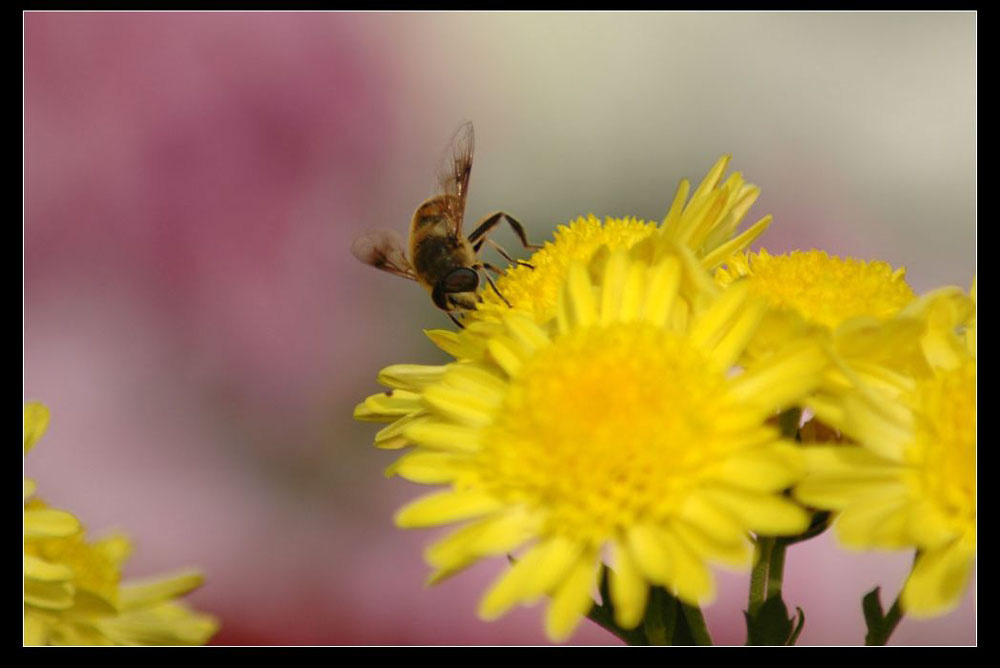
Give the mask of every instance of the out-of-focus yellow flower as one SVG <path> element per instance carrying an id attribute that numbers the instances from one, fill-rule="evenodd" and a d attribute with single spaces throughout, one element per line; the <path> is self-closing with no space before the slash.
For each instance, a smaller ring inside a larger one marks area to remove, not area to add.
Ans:
<path id="1" fill-rule="evenodd" d="M 911 616 L 924 617 L 946 613 L 958 604 L 973 568 L 976 544 L 976 391 L 975 316 L 962 315 L 962 302 L 947 293 L 919 304 L 916 312 L 930 320 L 925 335 L 916 340 L 901 329 L 844 333 L 843 347 L 898 347 L 904 356 L 923 355 L 923 365 L 909 365 L 905 374 L 896 368 L 867 366 L 863 377 L 846 367 L 842 369 L 851 384 L 815 400 L 815 408 L 825 421 L 857 442 L 858 446 L 813 446 L 804 448 L 809 474 L 794 492 L 801 501 L 816 507 L 840 511 L 835 528 L 841 543 L 852 548 L 917 549 L 917 557 L 900 599 L 903 610 Z M 964 337 L 957 326 L 967 324 Z"/>
<path id="2" fill-rule="evenodd" d="M 445 366 L 396 365 L 383 370 L 378 379 L 393 389 L 358 405 L 357 418 L 395 421 L 375 438 L 379 447 L 415 446 L 388 470 L 411 481 L 446 488 L 407 505 L 395 517 L 401 527 L 423 527 L 468 522 L 425 552 L 436 582 L 487 556 L 516 553 L 516 563 L 489 589 L 478 608 L 482 618 L 493 619 L 515 605 L 550 595 L 545 629 L 554 641 L 567 637 L 587 610 L 606 554 L 611 558 L 610 592 L 619 626 L 634 627 L 643 617 L 650 585 L 662 585 L 690 604 L 706 604 L 714 597 L 714 579 L 706 564 L 714 562 L 742 570 L 750 567 L 749 530 L 772 535 L 796 534 L 808 525 L 808 514 L 780 494 L 801 475 L 800 452 L 767 421 L 777 410 L 797 402 L 815 387 L 828 360 L 816 345 L 794 345 L 767 361 L 734 375 L 731 368 L 752 336 L 764 309 L 742 284 L 691 299 L 691 317 L 675 317 L 685 281 L 697 286 L 700 278 L 687 275 L 693 253 L 675 244 L 674 250 L 638 260 L 622 249 L 602 253 L 589 264 L 569 262 L 548 322 L 539 324 L 531 314 L 514 308 L 501 312 L 481 347 Z"/>
<path id="3" fill-rule="evenodd" d="M 30 498 L 36 489 L 33 481 L 24 479 L 24 644 L 29 645 L 183 645 L 205 644 L 217 630 L 218 624 L 211 616 L 194 612 L 172 600 L 200 586 L 203 577 L 196 573 L 184 573 L 142 582 L 120 583 L 122 567 L 132 548 L 126 537 L 117 535 L 93 542 L 87 540 L 82 526 L 71 513 L 48 507 L 43 501 Z M 24 405 L 24 453 L 28 452 L 46 431 L 50 412 L 42 404 L 31 402 Z"/>

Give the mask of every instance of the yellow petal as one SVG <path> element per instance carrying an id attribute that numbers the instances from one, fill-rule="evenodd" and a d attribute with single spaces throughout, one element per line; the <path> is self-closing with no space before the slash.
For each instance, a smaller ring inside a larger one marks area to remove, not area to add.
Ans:
<path id="1" fill-rule="evenodd" d="M 501 373 L 490 370 L 479 364 L 461 363 L 454 363 L 449 365 L 441 383 L 450 387 L 474 393 L 488 403 L 494 404 L 502 400 L 507 388 L 507 381 L 501 377 Z"/>
<path id="2" fill-rule="evenodd" d="M 547 334 L 526 314 L 517 311 L 513 311 L 505 317 L 504 322 L 510 334 L 524 350 L 530 352 L 549 344 L 550 340 Z"/>
<path id="3" fill-rule="evenodd" d="M 567 304 L 569 313 L 572 318 L 572 323 L 577 327 L 587 327 L 595 321 L 597 313 L 597 308 L 594 297 L 592 286 L 585 267 L 582 263 L 575 263 L 569 267 L 565 285 L 560 299 Z"/>
<path id="4" fill-rule="evenodd" d="M 380 384 L 394 388 L 418 392 L 428 385 L 437 381 L 443 376 L 447 368 L 446 366 L 432 365 L 398 364 L 381 369 L 376 379 Z"/>
<path id="5" fill-rule="evenodd" d="M 748 344 L 756 332 L 767 308 L 762 300 L 753 299 L 746 302 L 742 312 L 738 314 L 732 325 L 720 340 L 716 342 L 711 352 L 712 357 L 720 369 L 728 369 L 735 365 L 746 349 Z"/>
<path id="6" fill-rule="evenodd" d="M 471 394 L 459 389 L 438 384 L 428 387 L 424 390 L 423 395 L 426 404 L 437 414 L 464 425 L 475 426 L 481 426 L 488 423 L 491 419 L 495 406 L 494 402 Z"/>
<path id="7" fill-rule="evenodd" d="M 708 196 L 711 191 L 716 188 L 732 157 L 731 155 L 722 155 L 707 173 L 692 196 L 689 204 L 689 208 L 693 208 L 699 201 Z"/>
<path id="8" fill-rule="evenodd" d="M 75 589 L 70 582 L 49 582 L 38 580 L 26 580 L 24 582 L 24 604 L 48 610 L 67 610 L 73 606 Z"/>
<path id="9" fill-rule="evenodd" d="M 856 503 L 847 507 L 838 515 L 835 526 L 837 537 L 847 547 L 858 549 L 877 547 L 893 549 L 906 547 L 911 542 L 907 531 L 908 515 L 905 497 L 893 496 L 879 498 L 866 498 L 863 504 Z"/>
<path id="10" fill-rule="evenodd" d="M 24 529 L 26 537 L 50 538 L 65 537 L 75 534 L 80 530 L 80 523 L 73 515 L 65 511 L 48 508 L 26 510 L 24 514 Z"/>
<path id="11" fill-rule="evenodd" d="M 479 342 L 466 335 L 448 330 L 436 329 L 431 330 L 424 330 L 425 335 L 436 345 L 445 352 L 451 355 L 457 359 L 464 359 L 477 356 L 480 349 Z"/>
<path id="12" fill-rule="evenodd" d="M 655 325 L 664 325 L 674 305 L 680 283 L 681 273 L 680 262 L 674 257 L 667 257 L 656 265 L 650 272 L 648 281 L 646 302 L 643 309 L 643 319 Z"/>
<path id="13" fill-rule="evenodd" d="M 502 507 L 502 503 L 491 495 L 474 490 L 454 491 L 449 490 L 425 496 L 405 506 L 396 513 L 395 520 L 398 527 L 410 528 L 434 526 L 471 518 L 490 513 Z"/>
<path id="14" fill-rule="evenodd" d="M 580 555 L 556 589 L 547 610 L 546 619 L 546 632 L 552 642 L 561 642 L 569 636 L 593 605 L 592 591 L 595 589 L 598 561 L 595 553 L 588 551 Z"/>
<path id="15" fill-rule="evenodd" d="M 734 378 L 730 389 L 737 398 L 760 406 L 766 410 L 780 410 L 800 400 L 819 385 L 823 372 L 829 365 L 828 357 L 818 345 L 806 341 L 806 343 L 790 346 L 768 358 L 767 361 Z"/>
<path id="16" fill-rule="evenodd" d="M 423 405 L 419 394 L 403 390 L 392 390 L 370 396 L 356 406 L 353 417 L 360 421 L 373 421 L 380 422 L 391 421 L 418 411 L 422 409 Z"/>
<path id="17" fill-rule="evenodd" d="M 916 560 L 913 570 L 902 592 L 901 604 L 907 615 L 917 618 L 924 618 L 944 614 L 954 609 L 959 603 L 970 578 L 974 561 L 974 547 L 960 541 L 957 541 L 945 549 L 921 553 Z"/>
<path id="18" fill-rule="evenodd" d="M 40 558 L 28 555 L 24 555 L 24 578 L 44 582 L 65 582 L 73 579 L 73 569 L 67 565 L 50 562 Z"/>
<path id="19" fill-rule="evenodd" d="M 375 433 L 374 442 L 375 447 L 382 449 L 398 449 L 406 446 L 411 443 L 404 435 L 405 430 L 416 424 L 430 421 L 433 419 L 424 410 L 398 419 L 388 426 Z"/>
<path id="20" fill-rule="evenodd" d="M 742 281 L 733 284 L 724 290 L 721 296 L 705 311 L 698 316 L 692 326 L 690 337 L 692 341 L 706 352 L 710 352 L 727 333 L 741 313 L 749 295 L 749 282 Z"/>
<path id="21" fill-rule="evenodd" d="M 613 605 L 616 624 L 622 628 L 630 629 L 636 627 L 643 618 L 648 598 L 649 586 L 636 565 L 626 545 L 614 541 L 612 545 L 612 557 L 614 568 L 609 575 L 609 591 Z"/>
<path id="22" fill-rule="evenodd" d="M 679 598 L 692 605 L 709 605 L 715 598 L 715 585 L 714 580 L 701 555 L 674 530 L 665 528 L 661 533 L 661 537 L 672 560 L 673 577 L 668 584 Z"/>
<path id="23" fill-rule="evenodd" d="M 26 454 L 43 435 L 47 429 L 50 417 L 49 409 L 43 404 L 36 402 L 25 402 L 23 408 L 23 418 L 24 454 Z"/>
<path id="24" fill-rule="evenodd" d="M 517 376 L 522 366 L 526 353 L 513 339 L 503 336 L 498 336 L 489 340 L 487 347 L 490 357 L 508 376 L 513 377 Z"/>
<path id="25" fill-rule="evenodd" d="M 93 545 L 94 549 L 98 552 L 105 558 L 114 564 L 116 568 L 121 569 L 133 551 L 133 546 L 128 536 L 122 533 L 115 532 L 96 541 Z"/>
<path id="26" fill-rule="evenodd" d="M 744 535 L 728 536 L 724 539 L 720 538 L 720 533 L 706 531 L 700 526 L 683 522 L 672 523 L 671 529 L 678 538 L 695 553 L 704 558 L 741 571 L 748 570 L 752 563 L 752 552 L 748 538 Z"/>
<path id="27" fill-rule="evenodd" d="M 756 231 L 752 225 L 747 231 L 736 237 L 737 244 L 731 244 L 736 230 L 739 224 L 760 195 L 760 188 L 744 183 L 740 174 L 740 178 L 733 182 L 732 196 L 725 218 L 717 224 L 703 244 L 703 249 L 706 258 L 721 247 L 727 247 L 728 252 L 719 253 L 715 264 L 704 264 L 705 268 L 710 270 L 732 253 L 738 252 L 746 248 L 763 230 Z M 756 233 L 748 235 L 751 231 Z"/>
<path id="28" fill-rule="evenodd" d="M 422 484 L 440 484 L 452 482 L 468 464 L 468 458 L 448 452 L 430 452 L 421 450 L 404 454 L 386 470 L 386 477 L 398 475 L 409 481 Z"/>
<path id="29" fill-rule="evenodd" d="M 721 465 L 718 474 L 719 479 L 731 485 L 757 491 L 778 491 L 790 487 L 801 479 L 804 472 L 804 467 L 800 455 L 800 449 L 788 443 L 777 443 L 769 447 L 759 448 L 728 457 Z"/>
<path id="30" fill-rule="evenodd" d="M 748 528 L 756 532 L 769 536 L 794 535 L 804 531 L 809 523 L 809 515 L 799 506 L 792 502 L 770 494 L 762 494 L 730 487 L 719 486 L 704 491 L 705 498 L 738 518 Z"/>
<path id="31" fill-rule="evenodd" d="M 699 527 L 702 531 L 720 542 L 732 543 L 741 539 L 747 534 L 747 530 L 737 518 L 731 513 L 705 499 L 699 494 L 692 494 L 685 501 L 680 510 L 678 519 L 688 524 Z"/>
<path id="32" fill-rule="evenodd" d="M 607 325 L 618 320 L 629 269 L 627 253 L 623 250 L 618 250 L 612 253 L 606 264 L 601 287 L 599 318 L 599 324 Z"/>
<path id="33" fill-rule="evenodd" d="M 120 615 L 101 621 L 98 625 L 101 632 L 117 645 L 150 645 L 165 646 L 188 645 L 201 645 L 207 642 L 217 631 L 219 627 L 218 621 L 212 616 L 193 612 L 183 605 L 171 602 L 164 602 L 156 605 L 125 612 Z"/>
<path id="34" fill-rule="evenodd" d="M 876 476 L 872 475 L 862 477 L 854 475 L 817 475 L 807 477 L 794 489 L 794 496 L 802 502 L 813 507 L 834 510 L 841 510 L 853 504 L 865 504 L 871 499 L 884 498 L 897 498 L 906 494 L 906 487 L 897 475 Z"/>
<path id="35" fill-rule="evenodd" d="M 708 270 L 712 270 L 727 259 L 730 255 L 744 250 L 767 229 L 773 219 L 773 215 L 767 215 L 762 218 L 736 237 L 716 247 L 701 259 L 702 265 Z"/>
<path id="36" fill-rule="evenodd" d="M 182 596 L 202 586 L 204 579 L 201 573 L 190 571 L 170 576 L 159 576 L 152 578 L 130 580 L 122 585 L 119 595 L 119 602 L 121 610 L 128 610 L 151 605 L 158 602 L 165 601 Z"/>
<path id="37" fill-rule="evenodd" d="M 891 460 L 902 461 L 906 447 L 912 438 L 912 426 L 908 424 L 911 414 L 887 416 L 887 411 L 878 409 L 889 406 L 877 407 L 855 395 L 850 395 L 843 398 L 844 422 L 840 424 L 843 432 L 859 440 L 874 453 Z M 882 403 L 886 405 L 890 403 L 888 398 Z"/>
<path id="38" fill-rule="evenodd" d="M 426 420 L 409 425 L 403 430 L 403 434 L 407 440 L 428 448 L 444 450 L 451 452 L 476 452 L 480 447 L 481 430 L 437 420 Z"/>
<path id="39" fill-rule="evenodd" d="M 665 585 L 672 581 L 674 574 L 673 557 L 667 549 L 659 529 L 648 525 L 638 525 L 628 529 L 627 542 L 629 553 L 634 559 L 636 565 L 648 581 L 657 584 Z"/>
<path id="40" fill-rule="evenodd" d="M 42 616 L 26 609 L 24 613 L 24 620 L 23 625 L 24 629 L 23 642 L 25 646 L 43 646 L 48 644 L 49 629 L 47 624 L 42 618 Z"/>
<path id="41" fill-rule="evenodd" d="M 902 467 L 896 462 L 882 457 L 864 448 L 852 446 L 810 446 L 801 448 L 801 455 L 807 469 L 811 474 L 839 475 L 848 474 L 858 476 L 872 476 L 881 477 L 885 475 L 898 475 Z"/>
<path id="42" fill-rule="evenodd" d="M 441 572 L 451 573 L 483 556 L 507 553 L 514 550 L 530 537 L 531 524 L 527 515 L 521 512 L 514 511 L 501 513 L 479 520 L 450 534 L 427 549 L 424 556 L 427 562 Z M 441 579 L 435 577 L 435 582 Z"/>
<path id="43" fill-rule="evenodd" d="M 549 591 L 560 583 L 567 573 L 576 563 L 583 548 L 575 542 L 563 537 L 555 536 L 547 539 L 535 546 L 513 565 L 505 574 L 501 576 L 489 590 L 480 603 L 478 613 L 481 618 L 488 620 L 497 618 L 519 601 L 529 601 Z"/>
<path id="44" fill-rule="evenodd" d="M 687 179 L 683 179 L 679 184 L 670 208 L 667 213 L 662 222 L 660 230 L 662 234 L 670 234 L 679 221 L 690 189 L 690 183 Z"/>

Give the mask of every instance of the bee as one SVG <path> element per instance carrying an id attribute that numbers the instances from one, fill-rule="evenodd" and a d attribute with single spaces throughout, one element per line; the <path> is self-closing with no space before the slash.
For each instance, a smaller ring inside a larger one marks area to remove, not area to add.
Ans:
<path id="1" fill-rule="evenodd" d="M 501 270 L 477 257 L 484 243 L 488 243 L 510 262 L 532 267 L 528 263 L 514 259 L 488 236 L 502 221 L 506 221 L 526 249 L 536 249 L 541 247 L 529 243 L 523 225 L 506 212 L 496 211 L 482 218 L 466 239 L 462 229 L 474 151 L 474 134 L 472 122 L 466 122 L 457 130 L 446 155 L 445 165 L 439 176 L 439 194 L 427 199 L 419 205 L 412 217 L 409 232 L 408 255 L 404 250 L 402 237 L 391 231 L 376 231 L 356 239 L 352 246 L 352 254 L 361 261 L 382 270 L 417 282 L 427 289 L 435 305 L 446 313 L 458 327 L 464 327 L 454 313 L 474 309 L 481 298 L 477 293 L 481 272 L 494 292 L 510 307 L 510 304 L 497 288 L 488 271 L 500 274 Z"/>

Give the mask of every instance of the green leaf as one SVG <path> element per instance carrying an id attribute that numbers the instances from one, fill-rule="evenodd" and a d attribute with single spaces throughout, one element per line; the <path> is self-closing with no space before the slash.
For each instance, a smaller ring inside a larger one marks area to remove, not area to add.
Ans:
<path id="1" fill-rule="evenodd" d="M 779 646 L 787 644 L 793 635 L 793 619 L 789 618 L 787 608 L 780 596 L 773 596 L 764 602 L 752 618 L 749 613 L 745 613 L 748 629 L 748 635 L 747 644 L 755 646 Z"/>
<path id="2" fill-rule="evenodd" d="M 881 637 L 884 629 L 885 622 L 882 604 L 880 601 L 880 587 L 876 587 L 865 595 L 862 602 L 863 613 L 867 628 L 866 641 L 866 645 L 872 644 L 875 639 Z"/>
<path id="3" fill-rule="evenodd" d="M 804 613 L 801 608 L 797 606 L 796 609 L 798 618 L 798 622 L 792 634 L 785 644 L 787 645 L 794 645 L 796 642 L 804 626 Z"/>

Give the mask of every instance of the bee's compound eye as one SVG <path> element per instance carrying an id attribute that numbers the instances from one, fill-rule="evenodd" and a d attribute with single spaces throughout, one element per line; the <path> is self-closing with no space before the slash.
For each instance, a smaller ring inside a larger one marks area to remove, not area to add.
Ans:
<path id="1" fill-rule="evenodd" d="M 443 287 L 443 291 L 447 293 L 457 293 L 474 291 L 478 287 L 479 281 L 479 276 L 474 270 L 467 268 L 459 268 L 449 273 L 442 281 Z"/>

